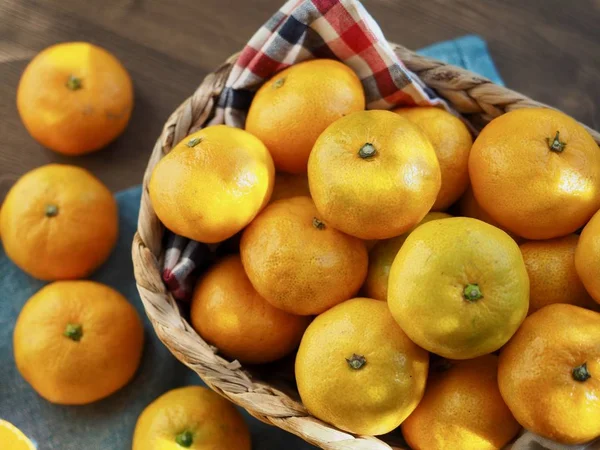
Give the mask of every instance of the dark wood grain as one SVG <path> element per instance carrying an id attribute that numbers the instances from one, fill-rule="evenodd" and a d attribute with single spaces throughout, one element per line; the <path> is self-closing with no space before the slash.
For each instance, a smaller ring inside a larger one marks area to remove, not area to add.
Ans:
<path id="1" fill-rule="evenodd" d="M 167 117 L 195 88 L 204 76 L 231 54 L 240 49 L 252 34 L 281 4 L 280 0 L 13 0 L 0 0 L 0 200 L 18 176 L 30 169 L 52 161 L 76 164 L 90 169 L 115 191 L 139 183 L 150 151 Z M 510 87 L 543 102 L 556 106 L 597 129 L 600 123 L 600 0 L 579 0 L 571 2 L 560 0 L 365 0 L 364 4 L 380 24 L 388 39 L 416 49 L 438 41 L 476 32 L 487 40 L 498 69 Z M 77 158 L 62 157 L 43 148 L 30 138 L 20 122 L 15 105 L 16 87 L 21 73 L 29 60 L 42 49 L 57 41 L 86 40 L 105 47 L 119 58 L 131 73 L 135 85 L 136 105 L 129 128 L 118 140 L 100 152 Z"/>

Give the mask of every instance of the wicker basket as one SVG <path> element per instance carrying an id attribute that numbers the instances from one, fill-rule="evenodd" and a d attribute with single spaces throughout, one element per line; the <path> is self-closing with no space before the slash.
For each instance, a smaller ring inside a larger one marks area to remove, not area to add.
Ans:
<path id="1" fill-rule="evenodd" d="M 380 439 L 366 436 L 355 436 L 337 429 L 311 416 L 300 402 L 290 379 L 291 365 L 270 366 L 268 371 L 257 368 L 246 370 L 236 361 L 230 362 L 216 354 L 216 349 L 205 342 L 182 315 L 175 300 L 167 291 L 161 277 L 160 262 L 163 255 L 163 228 L 152 207 L 148 193 L 149 177 L 157 162 L 188 134 L 204 126 L 210 117 L 237 55 L 233 55 L 222 66 L 206 77 L 193 95 L 189 98 L 170 116 L 153 150 L 145 173 L 138 228 L 132 250 L 137 286 L 146 311 L 159 338 L 179 360 L 197 373 L 210 387 L 260 420 L 288 431 L 319 447 L 331 450 L 352 449 L 377 450 L 406 448 L 401 439 L 396 439 L 393 433 Z M 415 73 L 430 87 L 434 89 L 478 129 L 495 117 L 514 109 L 545 106 L 469 71 L 418 55 L 402 46 L 391 44 L 395 52 L 411 71 Z M 600 144 L 600 133 L 586 127 L 596 141 Z"/>

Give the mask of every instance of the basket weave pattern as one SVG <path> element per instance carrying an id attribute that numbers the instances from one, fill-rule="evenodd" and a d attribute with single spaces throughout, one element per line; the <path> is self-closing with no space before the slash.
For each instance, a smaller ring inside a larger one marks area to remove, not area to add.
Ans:
<path id="1" fill-rule="evenodd" d="M 159 338 L 178 359 L 193 370 L 214 390 L 245 409 L 252 415 L 262 421 L 276 426 L 299 436 L 310 443 L 327 450 L 377 450 L 402 448 L 373 437 L 355 436 L 338 430 L 312 417 L 298 400 L 276 388 L 253 378 L 236 362 L 229 362 L 215 353 L 216 349 L 205 342 L 183 317 L 176 302 L 168 292 L 161 278 L 160 260 L 163 256 L 162 239 L 164 229 L 153 209 L 148 194 L 149 178 L 157 162 L 188 134 L 205 126 L 211 115 L 237 55 L 232 56 L 220 67 L 205 78 L 193 95 L 180 105 L 167 121 L 161 134 L 153 149 L 143 180 L 143 191 L 137 232 L 134 238 L 132 253 L 137 286 L 147 314 Z M 493 83 L 489 80 L 469 71 L 421 56 L 397 44 L 391 44 L 393 49 L 406 66 L 479 129 L 495 117 L 514 109 L 545 106 L 518 93 Z M 600 144 L 600 133 L 586 127 L 596 142 Z"/>

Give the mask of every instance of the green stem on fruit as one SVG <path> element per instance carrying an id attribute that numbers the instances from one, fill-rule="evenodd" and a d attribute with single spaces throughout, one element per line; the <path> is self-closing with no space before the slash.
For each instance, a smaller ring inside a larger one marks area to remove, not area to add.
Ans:
<path id="1" fill-rule="evenodd" d="M 283 86 L 285 82 L 285 77 L 283 77 L 278 79 L 273 82 L 272 87 L 273 89 L 277 89 Z"/>
<path id="2" fill-rule="evenodd" d="M 555 136 L 553 137 L 555 138 L 548 138 L 547 141 L 550 150 L 555 152 L 560 153 L 565 150 L 566 144 L 567 143 L 560 141 L 559 131 L 557 131 Z"/>
<path id="3" fill-rule="evenodd" d="M 355 370 L 359 370 L 366 365 L 367 362 L 365 357 L 361 355 L 353 354 L 350 358 L 346 358 L 346 360 L 351 369 Z"/>
<path id="4" fill-rule="evenodd" d="M 360 149 L 358 153 L 358 154 L 362 159 L 366 159 L 374 157 L 377 153 L 377 151 L 373 145 L 373 144 L 369 143 L 365 143 Z"/>
<path id="5" fill-rule="evenodd" d="M 66 326 L 64 333 L 63 331 L 63 335 L 72 340 L 76 342 L 80 341 L 83 335 L 82 325 L 78 324 L 74 324 L 70 323 Z"/>
<path id="6" fill-rule="evenodd" d="M 579 366 L 575 367 L 572 371 L 572 375 L 573 379 L 580 382 L 584 382 L 590 378 L 591 378 L 591 374 L 589 372 L 587 368 L 587 363 L 585 362 Z"/>
<path id="7" fill-rule="evenodd" d="M 53 204 L 47 204 L 45 208 L 45 216 L 50 218 L 58 215 L 59 209 L 57 205 Z"/>
<path id="8" fill-rule="evenodd" d="M 190 448 L 193 443 L 193 436 L 192 432 L 186 430 L 176 436 L 175 440 L 177 444 L 185 448 Z"/>
<path id="9" fill-rule="evenodd" d="M 465 286 L 463 293 L 464 293 L 464 297 L 467 301 L 474 302 L 484 297 L 478 285 L 478 284 L 473 283 L 475 284 L 469 284 Z"/>
<path id="10" fill-rule="evenodd" d="M 82 79 L 74 76 L 75 75 L 70 75 L 67 81 L 66 86 L 68 89 L 74 91 L 82 88 Z"/>
<path id="11" fill-rule="evenodd" d="M 312 221 L 313 226 L 318 229 L 321 230 L 325 229 L 326 228 L 326 224 L 318 218 L 314 217 Z"/>
<path id="12" fill-rule="evenodd" d="M 202 140 L 203 139 L 199 137 L 195 137 L 195 138 L 190 139 L 187 144 L 188 147 L 192 148 L 199 144 Z"/>

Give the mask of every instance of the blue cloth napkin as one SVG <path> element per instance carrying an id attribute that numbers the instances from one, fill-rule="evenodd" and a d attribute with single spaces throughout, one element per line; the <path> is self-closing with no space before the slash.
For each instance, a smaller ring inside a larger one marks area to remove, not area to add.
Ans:
<path id="1" fill-rule="evenodd" d="M 15 321 L 23 305 L 44 283 L 33 279 L 22 272 L 9 261 L 1 248 L 0 253 L 0 417 L 14 424 L 37 443 L 40 450 L 130 450 L 133 432 L 137 418 L 146 405 L 163 393 L 175 387 L 202 383 L 197 375 L 178 362 L 160 342 L 146 317 L 135 286 L 130 248 L 137 222 L 141 191 L 138 186 L 116 194 L 120 213 L 120 236 L 115 250 L 110 258 L 92 278 L 112 286 L 128 298 L 145 320 L 146 342 L 141 367 L 133 381 L 128 386 L 106 399 L 87 406 L 64 406 L 54 405 L 40 398 L 20 376 L 15 366 L 12 348 L 12 337 Z M 502 83 L 488 52 L 485 42 L 477 36 L 466 36 L 450 41 L 439 43 L 423 49 L 421 53 L 479 73 L 498 83 Z M 316 448 L 294 436 L 258 421 L 243 412 L 252 432 L 253 449 L 258 450 L 304 450 Z M 0 441 L 0 450 L 4 448 Z"/>

